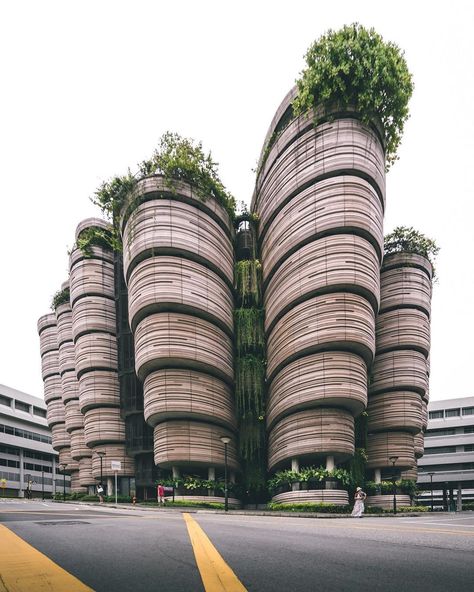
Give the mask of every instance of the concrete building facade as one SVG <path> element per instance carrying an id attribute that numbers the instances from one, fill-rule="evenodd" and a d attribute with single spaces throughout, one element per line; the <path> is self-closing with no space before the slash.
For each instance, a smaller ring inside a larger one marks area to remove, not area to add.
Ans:
<path id="1" fill-rule="evenodd" d="M 433 505 L 435 509 L 460 508 L 462 503 L 474 503 L 474 397 L 470 396 L 429 402 L 429 413 L 428 425 L 425 435 L 425 446 L 423 458 L 418 461 L 418 488 L 422 491 L 417 500 L 430 507 L 433 493 Z"/>
<path id="2" fill-rule="evenodd" d="M 47 407 L 44 400 L 0 384 L 0 496 L 26 497 L 30 491 L 32 497 L 43 497 L 49 498 L 57 491 L 62 492 L 64 484 L 68 493 L 70 481 L 69 475 L 62 474 L 59 464 L 59 456 L 52 447 L 52 435 L 46 418 L 47 412 Z"/>

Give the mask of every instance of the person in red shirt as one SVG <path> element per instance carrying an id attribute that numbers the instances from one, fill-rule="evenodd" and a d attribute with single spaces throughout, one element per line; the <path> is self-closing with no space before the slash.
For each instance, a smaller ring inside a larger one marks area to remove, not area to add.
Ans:
<path id="1" fill-rule="evenodd" d="M 157 499 L 159 504 L 165 504 L 165 499 L 164 497 L 165 493 L 163 485 L 160 483 L 159 482 L 157 489 Z"/>

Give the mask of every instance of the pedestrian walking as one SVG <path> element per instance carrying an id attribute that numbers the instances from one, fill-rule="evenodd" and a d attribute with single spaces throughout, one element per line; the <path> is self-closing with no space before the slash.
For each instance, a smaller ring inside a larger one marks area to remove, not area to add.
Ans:
<path id="1" fill-rule="evenodd" d="M 165 503 L 165 493 L 164 486 L 160 483 L 159 482 L 157 489 L 157 496 L 158 504 L 161 505 L 161 504 L 164 505 Z"/>
<path id="2" fill-rule="evenodd" d="M 354 507 L 352 513 L 351 512 L 352 517 L 356 517 L 361 518 L 364 512 L 365 507 L 364 506 L 364 502 L 367 496 L 363 491 L 361 487 L 357 487 L 354 497 L 355 502 Z"/>
<path id="3" fill-rule="evenodd" d="M 102 484 L 103 483 L 99 483 L 97 487 L 97 493 L 99 497 L 99 502 L 102 503 L 104 502 L 104 496 L 103 498 L 104 490 Z"/>

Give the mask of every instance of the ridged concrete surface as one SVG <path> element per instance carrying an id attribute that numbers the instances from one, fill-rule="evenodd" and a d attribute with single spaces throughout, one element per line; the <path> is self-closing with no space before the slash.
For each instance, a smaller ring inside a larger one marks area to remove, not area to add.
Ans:
<path id="1" fill-rule="evenodd" d="M 139 378 L 143 380 L 149 372 L 159 369 L 165 366 L 179 366 L 209 372 L 229 382 L 233 381 L 233 351 L 231 339 L 219 328 L 207 321 L 192 316 L 179 313 L 155 313 L 145 318 L 137 327 L 135 334 L 135 353 L 136 371 Z"/>
<path id="2" fill-rule="evenodd" d="M 341 406 L 350 410 L 354 416 L 358 415 L 364 410 L 367 403 L 367 369 L 363 360 L 357 354 L 342 352 L 321 352 L 306 356 L 289 364 L 275 377 L 270 386 L 268 394 L 266 418 L 268 428 L 282 417 L 302 409 L 321 406 L 337 407 Z"/>
<path id="3" fill-rule="evenodd" d="M 233 398 L 233 392 L 223 381 L 203 373 L 184 369 L 166 369 L 153 372 L 147 376 L 144 382 L 144 417 L 149 425 L 154 426 L 158 423 L 172 418 L 185 419 L 197 419 L 219 424 L 235 430 L 237 428 Z"/>
<path id="4" fill-rule="evenodd" d="M 85 414 L 84 419 L 84 435 L 86 446 L 93 447 L 102 444 L 121 442 L 125 442 L 125 423 L 121 417 L 119 408 L 100 408 L 89 409 Z"/>
<path id="5" fill-rule="evenodd" d="M 393 509 L 393 495 L 388 494 L 386 495 L 375 495 L 367 496 L 365 503 L 366 506 L 379 507 L 386 509 Z M 398 508 L 405 506 L 411 506 L 411 501 L 410 496 L 405 494 L 396 494 L 396 503 Z"/>
<path id="6" fill-rule="evenodd" d="M 98 296 L 84 296 L 75 303 L 72 316 L 72 325 L 73 329 L 72 334 L 74 341 L 77 341 L 78 337 L 86 333 L 92 332 L 103 332 L 115 335 L 116 331 L 116 319 L 115 302 L 109 298 Z"/>
<path id="7" fill-rule="evenodd" d="M 85 444 L 84 429 L 83 426 L 81 429 L 77 429 L 72 432 L 70 436 L 71 444 L 71 455 L 73 459 L 78 460 L 92 456 L 92 450 Z M 81 472 L 81 467 L 79 469 Z"/>
<path id="8" fill-rule="evenodd" d="M 384 353 L 376 356 L 372 371 L 373 375 L 373 381 L 370 386 L 370 392 L 373 394 L 385 390 L 412 390 L 422 395 L 428 389 L 428 379 L 426 369 L 426 358 L 422 353 L 410 350 L 402 350 Z"/>
<path id="9" fill-rule="evenodd" d="M 298 458 L 306 464 L 317 463 L 317 456 L 333 455 L 337 462 L 345 460 L 354 454 L 354 420 L 350 412 L 343 409 L 318 408 L 295 413 L 283 419 L 275 425 L 269 435 L 268 448 L 268 470 L 275 470 L 293 458 Z"/>
<path id="10" fill-rule="evenodd" d="M 117 370 L 117 344 L 115 336 L 105 333 L 88 333 L 79 337 L 75 345 L 75 366 L 77 375 L 79 379 L 83 373 L 98 369 Z"/>
<path id="11" fill-rule="evenodd" d="M 407 431 L 415 434 L 421 431 L 423 418 L 422 411 L 422 402 L 420 394 L 408 391 L 392 391 L 378 394 L 370 398 L 369 404 L 367 408 L 368 418 L 368 431 L 371 432 L 398 430 Z"/>
<path id="12" fill-rule="evenodd" d="M 58 451 L 65 447 L 70 445 L 70 435 L 66 432 L 65 423 L 60 423 L 56 425 L 53 425 L 51 429 L 52 439 L 52 445 L 54 450 Z"/>
<path id="13" fill-rule="evenodd" d="M 398 456 L 394 467 L 405 470 L 415 465 L 414 446 L 414 435 L 407 432 L 395 431 L 371 434 L 368 440 L 367 453 L 368 459 L 367 464 L 367 468 L 391 467 L 392 463 L 389 457 Z"/>
<path id="14" fill-rule="evenodd" d="M 415 349 L 427 357 L 430 349 L 430 324 L 428 316 L 423 312 L 416 309 L 406 308 L 400 308 L 379 314 L 376 321 L 376 333 L 377 353 L 381 353 L 395 349 Z"/>
<path id="15" fill-rule="evenodd" d="M 102 474 L 104 478 L 109 477 L 114 477 L 114 472 L 111 467 L 111 461 L 121 461 L 121 469 L 118 473 L 118 477 L 135 475 L 135 465 L 133 459 L 126 454 L 125 444 L 104 444 L 94 448 L 92 459 L 92 471 L 93 477 L 97 480 L 99 480 L 101 475 L 100 468 L 100 457 L 94 452 L 98 450 L 105 452 L 105 457 L 103 457 L 103 469 Z"/>
<path id="16" fill-rule="evenodd" d="M 375 351 L 375 321 L 374 312 L 367 300 L 357 294 L 333 293 L 312 298 L 296 306 L 277 322 L 267 341 L 267 375 L 269 379 L 286 364 L 296 357 L 312 353 L 319 349 L 352 349 L 361 355 L 369 365 L 372 361 Z"/>
<path id="17" fill-rule="evenodd" d="M 97 370 L 88 372 L 80 377 L 79 382 L 79 399 L 81 412 L 84 413 L 89 409 L 96 407 L 106 407 L 111 406 L 116 407 L 120 406 L 120 401 L 118 375 L 116 371 Z"/>
<path id="18" fill-rule="evenodd" d="M 300 503 L 328 503 L 338 505 L 348 505 L 349 501 L 348 492 L 345 490 L 311 490 L 291 491 L 278 494 L 272 497 L 272 502 L 277 503 L 289 504 Z"/>
<path id="19" fill-rule="evenodd" d="M 169 468 L 173 466 L 185 463 L 190 466 L 203 467 L 215 466 L 223 468 L 224 464 L 224 445 L 219 438 L 223 436 L 231 438 L 228 448 L 228 466 L 230 470 L 238 470 L 239 466 L 236 453 L 236 439 L 233 433 L 222 427 L 202 422 L 179 420 L 171 420 L 158 424 L 154 429 L 154 459 L 156 464 L 164 468 Z"/>
<path id="20" fill-rule="evenodd" d="M 84 417 L 80 411 L 79 406 L 79 399 L 72 399 L 66 403 L 65 407 L 66 429 L 70 434 L 73 430 L 77 430 L 83 428 Z"/>
<path id="21" fill-rule="evenodd" d="M 342 234 L 322 238 L 306 245 L 285 259 L 271 279 L 265 291 L 264 303 L 265 307 L 265 328 L 268 333 L 275 319 L 298 303 L 318 293 L 344 291 L 359 292 L 369 300 L 374 308 L 375 313 L 378 309 L 378 303 L 380 291 L 380 281 L 379 262 L 373 246 L 367 241 L 359 236 Z M 264 264 L 268 266 L 268 258 Z"/>

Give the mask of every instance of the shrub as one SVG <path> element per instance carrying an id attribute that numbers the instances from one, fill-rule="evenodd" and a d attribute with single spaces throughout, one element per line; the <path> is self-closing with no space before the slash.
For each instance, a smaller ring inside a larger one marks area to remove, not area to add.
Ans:
<path id="1" fill-rule="evenodd" d="M 60 290 L 55 293 L 52 299 L 51 308 L 54 311 L 61 305 L 65 303 L 69 303 L 70 299 L 70 291 L 69 287 L 64 289 Z"/>
<path id="2" fill-rule="evenodd" d="M 428 259 L 433 267 L 433 278 L 435 275 L 434 262 L 440 250 L 435 241 L 429 238 L 417 231 L 412 227 L 398 226 L 390 233 L 384 237 L 384 255 L 387 256 L 396 253 L 412 253 L 420 255 Z"/>
<path id="3" fill-rule="evenodd" d="M 268 509 L 274 511 L 303 512 L 328 513 L 333 513 L 342 514 L 349 513 L 351 510 L 350 506 L 346 505 L 342 506 L 328 503 L 301 503 L 285 504 L 270 502 L 267 506 Z"/>
<path id="4" fill-rule="evenodd" d="M 399 512 L 409 513 L 412 512 L 427 512 L 429 507 L 425 506 L 401 506 L 397 508 L 398 513 Z"/>
<path id="5" fill-rule="evenodd" d="M 474 511 L 474 502 L 466 503 L 462 504 L 462 509 L 468 511 Z"/>
<path id="6" fill-rule="evenodd" d="M 353 105 L 366 124 L 375 116 L 380 120 L 384 131 L 386 147 L 386 162 L 388 167 L 397 159 L 396 153 L 401 140 L 404 125 L 409 116 L 408 103 L 413 91 L 412 77 L 408 69 L 403 53 L 398 46 L 391 42 L 387 42 L 372 28 L 368 30 L 359 24 L 355 23 L 336 31 L 330 30 L 310 46 L 305 57 L 307 65 L 297 82 L 298 94 L 293 103 L 294 114 L 298 115 L 318 105 L 326 109 L 336 104 L 342 109 Z"/>

